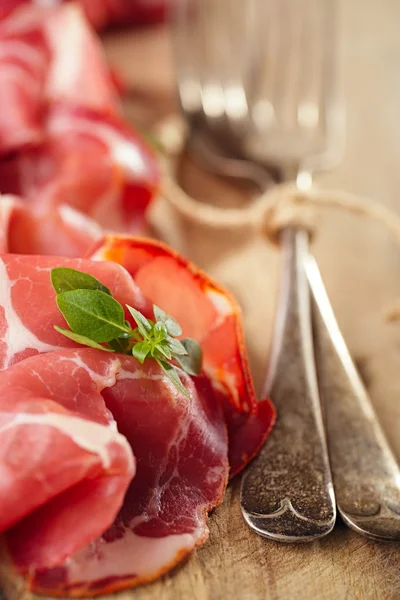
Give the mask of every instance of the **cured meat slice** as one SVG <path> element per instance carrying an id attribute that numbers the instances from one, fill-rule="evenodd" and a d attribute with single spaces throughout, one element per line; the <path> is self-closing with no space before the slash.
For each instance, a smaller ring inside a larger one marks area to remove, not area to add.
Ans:
<path id="1" fill-rule="evenodd" d="M 186 2 L 190 0 L 80 0 L 83 8 L 88 18 L 96 29 L 103 29 L 111 25 L 125 24 L 142 24 L 157 23 L 163 21 L 166 17 L 168 5 L 180 2 Z"/>
<path id="2" fill-rule="evenodd" d="M 42 117 L 42 110 L 41 99 L 50 58 L 49 51 L 44 33 L 40 24 L 25 23 L 12 17 L 0 24 L 0 104 L 1 108 L 0 119 L 0 154 L 14 150 L 40 141 L 42 137 L 41 125 Z"/>
<path id="3" fill-rule="evenodd" d="M 6 254 L 0 257 L 0 369 L 4 369 L 30 356 L 44 352 L 48 352 L 61 347 L 76 347 L 77 345 L 54 330 L 54 324 L 65 328 L 65 321 L 56 305 L 55 294 L 50 281 L 50 272 L 52 268 L 59 266 L 69 267 L 89 273 L 104 283 L 112 292 L 115 298 L 123 305 L 130 304 L 146 315 L 151 315 L 151 306 L 125 269 L 111 262 L 99 263 L 90 260 L 53 257 L 16 255 Z M 127 312 L 126 319 L 131 318 Z"/>
<path id="4" fill-rule="evenodd" d="M 69 205 L 94 219 L 109 230 L 136 233 L 144 227 L 144 211 L 158 187 L 160 175 L 155 157 L 139 135 L 130 128 L 119 116 L 119 104 L 115 87 L 104 59 L 102 47 L 86 24 L 78 5 L 68 4 L 52 8 L 25 5 L 16 10 L 0 24 L 0 154 L 4 155 L 0 163 L 0 193 L 18 195 L 34 204 L 41 214 L 59 212 L 59 205 Z"/>
<path id="5" fill-rule="evenodd" d="M 88 26 L 80 8 L 76 2 L 50 11 L 45 9 L 37 14 L 42 22 L 46 39 L 51 51 L 51 60 L 46 78 L 45 99 L 49 102 L 61 101 L 67 104 L 77 105 L 104 113 L 114 114 L 119 112 L 119 102 L 114 85 L 110 76 L 102 46 L 96 36 Z"/>
<path id="6" fill-rule="evenodd" d="M 124 436 L 117 432 L 115 422 L 105 404 L 100 392 L 106 387 L 113 385 L 120 365 L 118 358 L 104 358 L 90 352 L 76 350 L 37 356 L 0 373 L 1 398 L 0 405 L 0 532 L 7 530 L 7 539 L 12 553 L 16 556 L 20 567 L 29 569 L 57 565 L 72 553 L 85 546 L 112 524 L 122 504 L 126 490 L 134 474 L 135 467 L 131 449 Z"/>
<path id="7" fill-rule="evenodd" d="M 91 24 L 97 29 L 103 29 L 108 26 L 118 24 L 133 24 L 152 23 L 161 21 L 165 18 L 167 5 L 172 2 L 186 1 L 188 0 L 79 0 Z M 0 0 L 0 19 L 4 17 L 21 4 L 31 3 L 32 4 L 38 3 L 38 0 Z M 53 5 L 59 4 L 59 0 L 53 0 Z M 51 0 L 46 4 L 51 5 Z"/>
<path id="8" fill-rule="evenodd" d="M 204 358 L 204 370 L 212 382 L 215 393 L 223 404 L 229 437 L 229 458 L 232 476 L 238 473 L 259 450 L 275 421 L 275 410 L 270 400 L 257 401 L 250 372 L 241 323 L 240 308 L 230 293 L 208 277 L 191 263 L 162 243 L 151 240 L 108 235 L 94 252 L 93 257 L 100 260 L 110 260 L 119 263 L 128 270 L 144 295 L 153 303 L 159 305 L 181 324 L 184 336 L 196 339 L 202 346 Z"/>
<path id="9" fill-rule="evenodd" d="M 10 394 L 1 401 L 23 415 L 32 406 L 35 426 L 30 425 L 32 436 L 38 436 L 52 419 L 47 409 L 40 411 L 40 402 L 48 402 L 50 397 L 72 413 L 81 412 L 85 418 L 93 414 L 92 408 L 102 392 L 106 408 L 113 415 L 119 430 L 129 441 L 137 462 L 137 473 L 127 492 L 123 506 L 113 526 L 101 537 L 56 568 L 50 569 L 37 568 L 48 560 L 54 563 L 70 545 L 63 540 L 64 530 L 71 522 L 69 498 L 58 497 L 51 503 L 21 521 L 7 532 L 8 547 L 15 565 L 22 572 L 28 572 L 31 589 L 45 593 L 77 595 L 94 595 L 139 584 L 156 578 L 173 566 L 208 537 L 207 512 L 221 502 L 227 482 L 228 471 L 226 430 L 221 413 L 205 377 L 194 380 L 182 372 L 181 376 L 190 396 L 190 400 L 179 392 L 153 360 L 140 365 L 133 357 L 112 355 L 91 349 L 60 351 L 30 358 L 7 370 L 0 377 L 1 387 L 8 379 Z M 74 519 L 101 521 L 105 501 L 102 491 L 98 493 L 99 501 L 91 505 L 74 507 Z M 86 428 L 102 426 L 85 421 L 72 432 L 77 438 Z M 46 453 L 42 452 L 35 460 L 36 473 L 42 473 L 40 461 L 46 462 Z M 82 535 L 74 523 L 73 532 L 65 532 L 74 538 Z M 22 454 L 32 453 L 31 447 L 21 442 Z M 106 420 L 107 414 L 100 409 L 100 416 L 94 415 L 98 422 Z M 21 436 L 30 434 L 22 417 Z M 101 443 L 95 436 L 87 445 Z M 61 519 L 56 529 L 51 518 Z M 52 448 L 52 456 L 62 451 L 57 448 Z"/>
<path id="10" fill-rule="evenodd" d="M 139 136 L 116 117 L 104 115 L 78 107 L 69 107 L 65 105 L 57 105 L 51 110 L 46 127 L 46 141 L 38 147 L 23 153 L 0 163 L 0 192 L 21 195 L 42 212 L 65 203 L 89 216 L 107 229 L 131 233 L 139 231 L 143 227 L 145 210 L 158 186 L 159 180 L 159 170 L 154 156 Z"/>
<path id="11" fill-rule="evenodd" d="M 37 5 L 33 6 L 21 6 L 0 23 L 0 40 L 1 48 L 0 75 L 4 77 L 3 92 L 12 94 L 17 84 L 25 101 L 18 104 L 18 108 L 40 111 L 43 118 L 47 106 L 54 102 L 62 102 L 108 113 L 119 113 L 119 100 L 106 63 L 104 52 L 99 40 L 89 27 L 77 3 L 62 6 L 46 7 Z M 2 117 L 12 115 L 12 106 L 6 103 L 5 108 L 10 112 L 2 113 Z"/>
<path id="12" fill-rule="evenodd" d="M 0 23 L 0 103 L 2 108 L 0 118 L 0 155 L 40 142 L 43 138 L 44 133 L 43 129 L 49 104 L 61 101 L 68 104 L 77 104 L 89 109 L 114 114 L 120 110 L 115 87 L 111 79 L 100 44 L 94 35 L 86 25 L 78 6 L 73 4 L 53 10 L 47 10 L 38 6 L 23 6 Z"/>
<path id="13" fill-rule="evenodd" d="M 61 205 L 48 209 L 46 213 L 39 213 L 15 196 L 5 195 L 0 197 L 0 253 L 32 254 L 41 255 L 53 255 L 71 257 L 79 257 L 87 254 L 96 241 L 103 236 L 103 231 L 97 223 L 68 205 Z"/>
<path id="14" fill-rule="evenodd" d="M 74 493 L 84 504 L 85 489 L 72 484 L 64 494 L 56 480 L 56 495 L 22 509 L 5 523 L 7 546 L 15 568 L 26 576 L 32 590 L 47 594 L 80 596 L 101 594 L 151 581 L 167 571 L 207 538 L 206 513 L 221 502 L 229 474 L 237 473 L 258 450 L 273 422 L 274 409 L 267 400 L 257 404 L 248 369 L 237 307 L 230 295 L 177 254 L 157 242 L 126 237 L 107 236 L 96 251 L 95 260 L 13 255 L 2 255 L 0 263 L 0 356 L 6 369 L 0 376 L 0 387 L 7 390 L 0 400 L 0 447 L 3 441 L 1 425 L 26 414 L 30 431 L 22 430 L 20 446 L 24 452 L 23 440 L 36 435 L 33 425 L 47 428 L 54 412 L 58 429 L 54 433 L 59 437 L 60 415 L 84 421 L 83 431 L 100 426 L 109 431 L 114 420 L 120 434 L 127 439 L 136 459 L 137 472 L 126 493 L 123 505 L 112 526 L 97 539 L 92 538 L 109 525 L 100 509 L 94 510 L 93 497 L 103 502 L 103 489 L 92 497 L 82 511 L 92 510 L 88 526 L 77 532 L 69 532 L 64 543 L 62 533 L 72 523 L 83 504 L 76 503 Z M 185 335 L 191 335 L 204 344 L 205 374 L 196 378 L 179 373 L 190 398 L 179 392 L 155 361 L 148 360 L 141 366 L 134 357 L 78 347 L 53 329 L 53 324 L 64 326 L 63 318 L 57 309 L 49 275 L 54 266 L 68 266 L 91 274 L 102 281 L 122 304 L 128 303 L 152 317 L 151 301 L 155 300 L 181 322 Z M 38 459 L 51 479 L 53 462 L 39 446 Z M 23 496 L 20 488 L 16 493 L 11 476 L 4 498 Z M 216 345 L 226 339 L 226 348 L 220 350 L 212 344 L 212 332 L 216 333 Z M 82 477 L 92 491 L 93 475 L 91 471 Z M 82 431 L 74 420 L 71 432 L 76 436 Z M 36 446 L 34 437 L 29 445 L 30 455 Z M 61 455 L 63 466 L 67 469 L 68 461 Z M 42 471 L 36 462 L 36 474 Z"/>

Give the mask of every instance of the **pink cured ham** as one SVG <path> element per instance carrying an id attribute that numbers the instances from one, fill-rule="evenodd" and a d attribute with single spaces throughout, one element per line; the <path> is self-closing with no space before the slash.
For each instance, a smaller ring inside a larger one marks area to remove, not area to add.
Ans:
<path id="1" fill-rule="evenodd" d="M 274 412 L 271 403 L 264 401 L 257 408 L 242 341 L 239 318 L 234 300 L 198 270 L 161 244 L 147 240 L 109 236 L 96 252 L 96 256 L 107 255 L 108 262 L 79 259 L 14 255 L 2 255 L 0 263 L 0 356 L 4 370 L 0 375 L 0 384 L 10 390 L 0 398 L 0 419 L 10 420 L 8 413 L 24 414 L 30 410 L 47 424 L 47 414 L 64 410 L 86 421 L 110 425 L 115 421 L 118 431 L 129 443 L 137 464 L 136 474 L 125 496 L 123 505 L 112 526 L 99 516 L 92 498 L 86 510 L 93 511 L 88 529 L 68 533 L 64 545 L 61 533 L 72 518 L 68 508 L 74 501 L 64 504 L 61 493 L 35 507 L 18 508 L 21 516 L 3 525 L 10 557 L 16 569 L 25 576 L 31 589 L 46 594 L 81 596 L 98 595 L 151 581 L 167 571 L 207 538 L 206 513 L 221 502 L 231 466 L 231 474 L 239 471 L 258 450 L 273 422 Z M 141 365 L 132 357 L 79 347 L 55 331 L 52 325 L 66 326 L 56 306 L 49 275 L 54 266 L 67 266 L 90 273 L 102 281 L 122 304 L 129 303 L 151 317 L 151 307 L 139 285 L 153 301 L 158 277 L 164 273 L 165 295 L 158 300 L 164 310 L 179 309 L 173 285 L 178 283 L 187 301 L 187 311 L 173 313 L 182 323 L 185 333 L 190 331 L 204 343 L 206 374 L 194 379 L 181 373 L 182 379 L 190 394 L 190 400 L 180 394 L 152 360 Z M 101 519 L 103 523 L 102 536 L 93 540 L 96 526 L 100 530 Z M 42 451 L 39 455 L 44 470 L 50 468 Z M 218 342 L 221 329 L 227 342 L 225 347 Z M 118 263 L 116 258 L 135 275 L 135 279 Z M 110 377 L 99 376 L 99 370 L 111 373 Z M 216 344 L 212 344 L 212 332 L 216 334 Z M 34 440 L 28 450 L 33 456 Z M 0 421 L 0 448 L 3 441 Z M 10 486 L 3 498 L 10 495 Z"/>
<path id="2" fill-rule="evenodd" d="M 45 36 L 42 27 L 39 23 L 25 23 L 25 20 L 11 18 L 0 23 L 0 104 L 1 108 L 0 119 L 0 155 L 4 152 L 9 152 L 25 146 L 40 142 L 42 138 L 41 123 L 43 115 L 41 102 L 50 56 Z"/>
<path id="3" fill-rule="evenodd" d="M 212 383 L 215 393 L 222 405 L 228 429 L 230 473 L 231 477 L 239 473 L 258 452 L 274 424 L 276 415 L 273 404 L 269 399 L 257 400 L 250 372 L 241 321 L 240 309 L 233 296 L 189 261 L 161 242 L 130 237 L 107 235 L 92 255 L 95 259 L 116 261 L 127 269 L 143 293 L 151 302 L 159 305 L 181 323 L 184 336 L 196 339 L 202 345 L 204 370 Z"/>
<path id="4" fill-rule="evenodd" d="M 186 0 L 80 0 L 83 8 L 90 22 L 98 29 L 103 29 L 111 25 L 141 24 L 156 23 L 165 19 L 168 5 L 177 2 L 188 1 Z"/>
<path id="5" fill-rule="evenodd" d="M 0 153 L 6 153 L 40 142 L 44 134 L 43 129 L 49 104 L 62 101 L 68 104 L 78 104 L 86 108 L 108 113 L 117 113 L 119 107 L 116 91 L 110 77 L 101 46 L 86 24 L 77 5 L 70 5 L 52 10 L 47 10 L 37 6 L 22 6 L 0 23 L 0 98 L 2 109 L 0 117 Z"/>
<path id="6" fill-rule="evenodd" d="M 137 471 L 126 495 L 123 507 L 113 526 L 98 539 L 57 567 L 48 569 L 36 568 L 48 556 L 61 556 L 65 546 L 62 539 L 58 541 L 59 547 L 53 555 L 46 537 L 50 528 L 50 543 L 54 526 L 45 519 L 47 511 L 58 516 L 65 506 L 62 497 L 57 499 L 58 505 L 53 512 L 51 504 L 21 521 L 6 533 L 7 545 L 15 566 L 22 573 L 29 571 L 29 585 L 35 591 L 59 595 L 96 595 L 150 581 L 168 570 L 208 537 L 207 512 L 221 502 L 227 482 L 228 471 L 226 430 L 218 405 L 214 401 L 207 381 L 203 379 L 193 381 L 182 373 L 183 380 L 190 394 L 190 400 L 178 392 L 155 363 L 140 364 L 132 357 L 114 356 L 90 349 L 56 352 L 27 359 L 3 373 L 6 377 L 19 370 L 18 376 L 23 382 L 25 371 L 31 371 L 43 380 L 43 385 L 54 385 L 55 398 L 60 393 L 55 386 L 61 386 L 61 403 L 71 383 L 65 384 L 57 372 L 59 359 L 66 370 L 72 368 L 91 377 L 102 394 L 106 406 L 116 420 L 119 430 L 129 441 L 136 459 Z M 105 385 L 98 377 L 99 364 L 106 365 L 114 372 Z M 103 496 L 99 494 L 99 501 L 84 509 L 85 518 L 91 510 L 97 522 L 96 511 L 103 506 Z M 88 406 L 93 390 L 84 399 L 84 389 L 79 400 L 83 407 Z M 67 396 L 75 400 L 75 390 Z M 62 523 L 58 529 L 59 534 L 64 531 Z M 28 381 L 28 395 L 33 385 Z"/>
<path id="7" fill-rule="evenodd" d="M 70 352 L 66 351 L 34 357 L 0 373 L 0 386 L 2 391 L 0 402 L 0 532 L 7 531 L 7 540 L 21 567 L 34 568 L 57 565 L 72 553 L 85 546 L 112 524 L 122 504 L 126 490 L 135 472 L 135 465 L 131 449 L 124 436 L 118 433 L 115 422 L 105 405 L 101 392 L 105 387 L 113 385 L 119 365 L 118 359 L 105 360 L 90 353 Z"/>
<path id="8" fill-rule="evenodd" d="M 17 515 L 1 526 L 7 529 L 7 546 L 15 567 L 22 573 L 29 573 L 29 581 L 33 590 L 61 594 L 97 594 L 154 579 L 178 562 L 208 535 L 206 513 L 222 500 L 228 477 L 227 440 L 226 427 L 220 407 L 206 378 L 192 379 L 181 373 L 184 383 L 190 393 L 190 401 L 178 392 L 155 362 L 140 365 L 133 357 L 107 354 L 100 351 L 80 347 L 54 331 L 53 324 L 65 325 L 55 303 L 55 294 L 50 285 L 50 269 L 56 265 L 73 267 L 98 277 L 121 303 L 130 303 L 149 315 L 149 307 L 139 289 L 125 270 L 115 263 L 50 257 L 3 255 L 1 262 L 1 299 L 0 322 L 2 333 L 3 366 L 9 366 L 0 375 L 0 388 L 9 390 L 0 401 L 0 417 L 9 422 L 9 414 L 41 414 L 32 418 L 45 428 L 58 410 L 100 423 L 115 421 L 119 431 L 129 442 L 137 463 L 136 475 L 125 497 L 123 507 L 113 526 L 100 538 L 70 557 L 72 550 L 83 546 L 103 518 L 103 532 L 110 523 L 93 508 L 98 505 L 89 496 L 87 506 L 79 494 L 83 514 L 93 511 L 93 527 L 75 531 L 64 542 L 61 534 L 75 516 L 69 510 L 75 487 L 64 496 L 57 494 L 55 500 L 43 500 L 37 508 L 19 506 L 19 515 L 28 515 L 18 521 Z M 51 480 L 54 466 L 38 445 L 39 459 L 32 468 L 41 473 L 40 459 Z M 14 495 L 23 499 L 20 482 L 13 476 L 8 483 L 20 486 Z M 26 451 L 33 455 L 34 438 Z M 104 503 L 103 491 L 98 492 L 99 504 Z M 26 427 L 20 430 L 21 440 L 27 435 Z M 0 491 L 0 513 L 4 506 Z M 59 462 L 68 464 L 62 453 Z M 3 502 L 11 493 L 8 486 Z M 72 452 L 69 444 L 64 452 Z M 61 562 L 68 555 L 67 563 Z"/>
<path id="9" fill-rule="evenodd" d="M 43 214 L 31 207 L 15 196 L 5 195 L 0 197 L 0 253 L 48 255 L 54 254 L 67 257 L 78 257 L 86 255 L 98 239 L 103 236 L 103 232 L 97 223 L 68 205 L 61 205 L 50 208 Z"/>
<path id="10" fill-rule="evenodd" d="M 112 290 L 116 299 L 123 305 L 128 304 L 132 305 L 145 314 L 149 315 L 152 308 L 128 273 L 119 265 L 107 262 L 103 263 L 80 259 L 37 256 L 25 256 L 6 254 L 0 257 L 0 369 L 4 369 L 32 355 L 65 347 L 76 347 L 75 343 L 69 340 L 54 330 L 54 324 L 65 328 L 65 322 L 56 305 L 55 294 L 50 281 L 50 270 L 57 266 L 71 267 L 89 273 L 99 279 Z"/>
<path id="11" fill-rule="evenodd" d="M 0 193 L 19 195 L 38 207 L 42 215 L 60 205 L 67 204 L 96 220 L 109 230 L 136 233 L 143 227 L 145 209 L 158 188 L 160 174 L 155 157 L 140 136 L 121 119 L 116 91 L 105 62 L 101 46 L 87 26 L 77 5 L 71 4 L 52 9 L 26 5 L 15 11 L 0 24 L 0 48 L 2 37 L 13 35 L 12 45 L 0 60 L 0 95 L 1 104 L 4 108 L 0 115 L 0 154 L 5 155 L 0 162 Z M 40 52 L 30 39 L 34 34 L 42 40 L 42 63 L 36 55 Z M 20 54 L 27 64 L 22 68 L 16 61 Z M 43 69 L 37 74 L 32 67 Z"/>
<path id="12" fill-rule="evenodd" d="M 155 23 L 159 23 L 165 20 L 167 16 L 167 11 L 170 6 L 181 3 L 182 4 L 190 2 L 192 0 L 79 0 L 88 18 L 96 29 L 103 29 L 109 26 L 130 24 L 133 25 L 141 25 Z"/>
<path id="13" fill-rule="evenodd" d="M 105 58 L 104 52 L 100 42 L 87 24 L 79 5 L 75 3 L 64 7 L 56 6 L 55 10 L 49 11 L 44 10 L 43 15 L 39 14 L 51 52 L 51 60 L 46 78 L 45 99 L 48 103 L 61 102 L 71 105 L 76 105 L 107 114 L 116 114 L 120 112 L 119 101 Z"/>
<path id="14" fill-rule="evenodd" d="M 117 117 L 103 115 L 83 108 L 64 105 L 55 105 L 50 112 L 45 131 L 46 141 L 38 147 L 20 154 L 0 163 L 0 192 L 21 195 L 42 212 L 63 205 L 69 205 L 92 218 L 108 230 L 136 233 L 143 227 L 145 210 L 158 186 L 159 170 L 152 152 L 147 147 L 140 137 L 136 134 Z"/>
<path id="15" fill-rule="evenodd" d="M 165 18 L 167 6 L 172 2 L 187 1 L 185 0 L 78 0 L 85 12 L 87 17 L 93 26 L 97 29 L 103 29 L 107 26 L 121 24 L 139 24 L 160 22 Z M 34 4 L 36 0 L 0 0 L 0 19 L 4 17 L 21 4 L 29 3 Z M 53 0 L 55 6 L 59 0 Z"/>

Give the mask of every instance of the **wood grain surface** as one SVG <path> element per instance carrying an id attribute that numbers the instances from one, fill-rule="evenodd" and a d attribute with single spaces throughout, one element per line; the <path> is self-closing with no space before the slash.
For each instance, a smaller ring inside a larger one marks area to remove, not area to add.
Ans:
<path id="1" fill-rule="evenodd" d="M 400 545 L 371 542 L 355 534 L 338 522 L 333 533 L 323 540 L 305 545 L 283 545 L 262 539 L 250 531 L 242 520 L 238 502 L 240 481 L 237 477 L 229 486 L 223 505 L 210 516 L 210 540 L 184 564 L 158 582 L 117 595 L 119 600 L 398 600 L 400 596 Z M 400 3 L 396 0 L 341 0 L 341 60 L 344 92 L 348 116 L 346 154 L 340 168 L 319 178 L 321 186 L 347 189 L 377 200 L 400 212 Z M 314 249 L 342 330 L 370 393 L 378 415 L 396 454 L 400 460 L 400 325 L 385 324 L 382 311 L 400 296 L 400 249 L 380 226 L 331 210 L 320 214 L 320 230 Z M 153 213 L 156 230 L 166 239 L 231 288 L 242 305 L 253 373 L 259 389 L 265 374 L 276 298 L 280 254 L 264 240 L 230 235 L 218 236 L 205 229 L 184 223 L 160 202 Z M 160 29 L 108 34 L 105 40 L 108 56 L 127 78 L 130 89 L 126 112 L 134 122 L 147 127 L 175 108 L 173 75 L 166 32 Z M 193 195 L 207 201 L 223 201 L 236 204 L 246 201 L 245 193 L 205 176 L 194 165 L 186 163 L 183 179 Z M 31 596 L 14 581 L 3 576 L 7 600 L 31 600 Z"/>

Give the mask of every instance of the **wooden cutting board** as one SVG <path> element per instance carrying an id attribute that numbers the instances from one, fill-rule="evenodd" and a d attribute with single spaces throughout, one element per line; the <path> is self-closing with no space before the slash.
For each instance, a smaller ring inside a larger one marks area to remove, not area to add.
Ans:
<path id="1" fill-rule="evenodd" d="M 400 545 L 367 541 L 338 523 L 333 533 L 324 539 L 310 544 L 284 545 L 265 540 L 250 532 L 241 517 L 239 506 L 240 478 L 230 484 L 223 505 L 210 516 L 210 540 L 184 564 L 157 583 L 119 594 L 119 600 L 385 600 L 398 600 L 400 596 Z M 332 210 L 320 216 L 320 232 L 314 248 L 341 327 L 370 393 L 378 415 L 396 454 L 400 459 L 400 325 L 386 325 L 381 311 L 400 295 L 400 250 L 381 227 Z M 341 168 L 320 178 L 320 185 L 350 190 L 378 200 L 400 212 L 400 38 L 398 31 L 400 4 L 397 0 L 342 0 L 342 70 L 348 117 L 348 135 L 345 159 Z M 223 236 L 181 222 L 161 203 L 152 214 L 162 236 L 231 288 L 236 294 L 244 311 L 246 332 L 256 384 L 260 388 L 265 372 L 276 299 L 279 258 L 278 251 L 259 238 Z M 147 127 L 174 108 L 173 77 L 165 30 L 155 29 L 138 33 L 128 32 L 108 35 L 105 40 L 109 58 L 127 78 L 131 90 L 126 112 L 134 122 Z M 186 165 L 185 182 L 193 194 L 208 201 L 222 201 L 237 205 L 246 200 L 242 192 L 225 186 L 201 173 L 192 165 Z M 2 580 L 7 600 L 33 600 L 18 583 L 3 574 Z"/>

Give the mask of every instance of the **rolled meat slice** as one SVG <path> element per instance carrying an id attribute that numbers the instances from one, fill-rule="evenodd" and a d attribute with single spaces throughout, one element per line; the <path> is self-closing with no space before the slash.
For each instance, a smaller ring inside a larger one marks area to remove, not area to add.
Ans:
<path id="1" fill-rule="evenodd" d="M 184 336 L 196 339 L 203 348 L 204 370 L 212 383 L 215 393 L 223 408 L 228 428 L 230 473 L 231 478 L 240 472 L 257 453 L 264 442 L 275 421 L 276 414 L 272 402 L 268 399 L 257 400 L 250 372 L 241 319 L 241 310 L 234 298 L 229 292 L 186 259 L 163 243 L 152 240 L 109 235 L 100 242 L 92 257 L 101 260 L 115 261 L 127 269 L 142 292 L 151 303 L 158 304 L 181 324 Z"/>
<path id="2" fill-rule="evenodd" d="M 7 392 L 0 401 L 0 513 L 7 516 L 1 527 L 8 528 L 5 535 L 8 551 L 14 566 L 20 573 L 28 575 L 31 589 L 48 594 L 96 595 L 153 580 L 171 568 L 208 537 L 207 513 L 222 501 L 228 478 L 227 435 L 222 413 L 206 378 L 191 379 L 183 371 L 180 375 L 189 395 L 189 399 L 178 391 L 154 360 L 141 365 L 131 356 L 113 355 L 92 349 L 70 349 L 28 358 L 0 374 L 0 387 Z M 110 524 L 133 471 L 127 440 L 136 458 L 137 470 L 115 522 L 101 537 L 93 540 L 94 534 L 103 532 Z M 92 542 L 74 555 L 70 553 Z"/>
<path id="3" fill-rule="evenodd" d="M 102 228 L 94 221 L 68 205 L 61 205 L 50 208 L 46 213 L 39 212 L 16 196 L 4 195 L 0 197 L 0 253 L 47 255 L 55 254 L 59 256 L 70 257 L 77 257 L 84 256 L 104 234 Z"/>
<path id="4" fill-rule="evenodd" d="M 115 422 L 100 392 L 106 387 L 114 384 L 120 363 L 115 357 L 104 360 L 92 353 L 78 350 L 36 356 L 0 373 L 0 494 L 0 532 L 7 531 L 6 539 L 20 569 L 34 569 L 57 565 L 74 552 L 85 546 L 112 524 L 123 502 L 126 490 L 135 472 L 135 464 L 130 446 L 124 436 L 118 433 Z"/>

